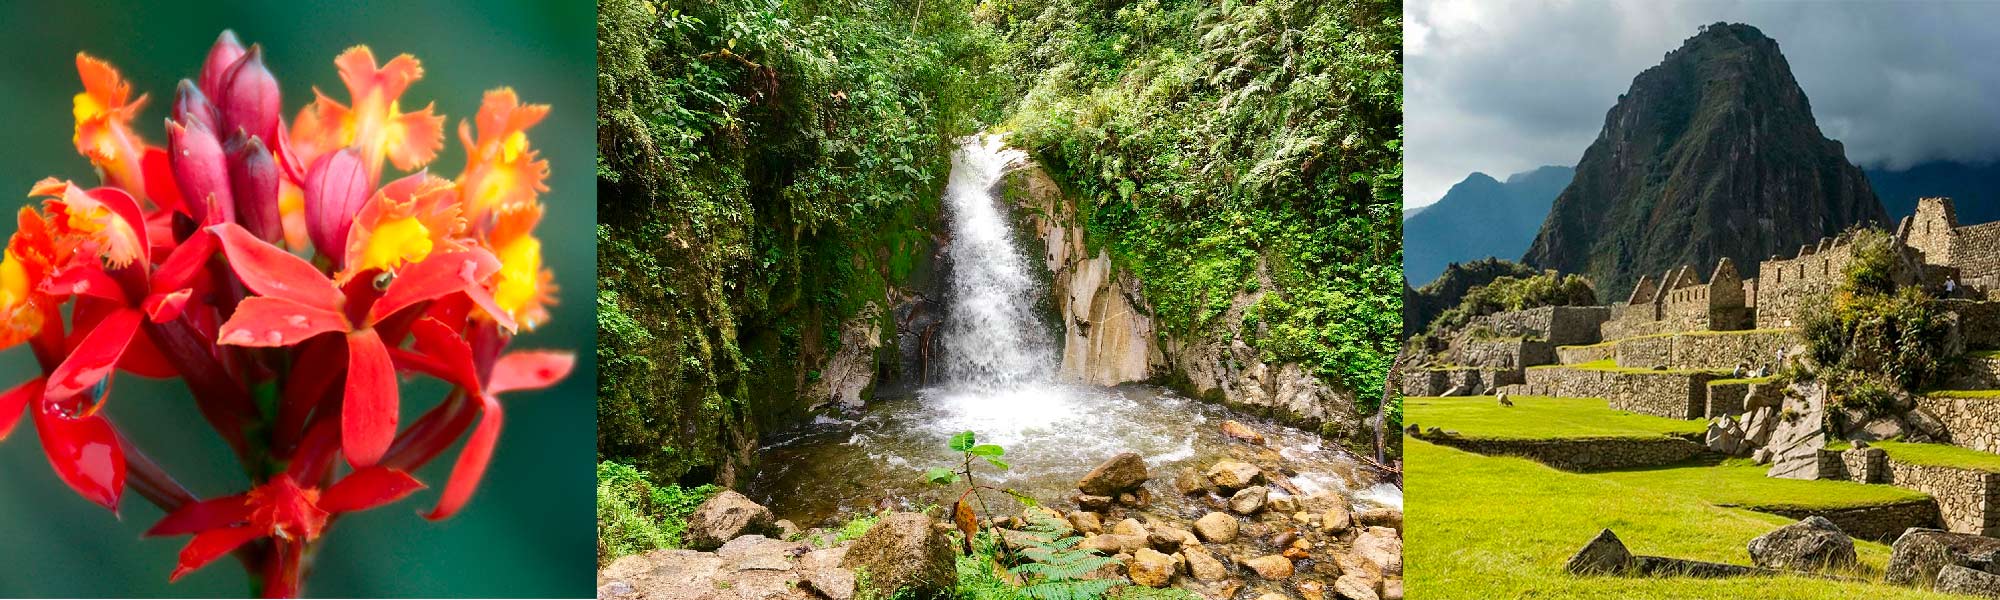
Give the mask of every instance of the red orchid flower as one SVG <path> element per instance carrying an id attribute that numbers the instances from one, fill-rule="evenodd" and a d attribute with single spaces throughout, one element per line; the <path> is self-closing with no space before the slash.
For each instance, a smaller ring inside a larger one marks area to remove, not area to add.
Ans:
<path id="1" fill-rule="evenodd" d="M 255 540 L 269 537 L 278 548 L 279 556 L 297 561 L 297 549 L 319 538 L 330 519 L 343 513 L 363 511 L 397 501 L 425 486 L 403 471 L 371 466 L 354 472 L 323 490 L 298 484 L 292 470 L 278 475 L 248 492 L 187 504 L 163 518 L 145 533 L 149 536 L 195 535 L 182 550 L 170 580 L 176 580 Z M 297 594 L 297 578 L 280 577 L 266 581 L 265 597 L 289 597 Z"/>
<path id="2" fill-rule="evenodd" d="M 256 237 L 233 223 L 211 228 L 237 277 L 258 296 L 245 298 L 219 332 L 220 344 L 249 347 L 284 347 L 298 345 L 319 334 L 337 332 L 347 336 L 347 369 L 341 413 L 342 448 L 350 464 L 359 467 L 375 465 L 393 442 L 399 415 L 398 387 L 388 347 L 376 326 L 399 312 L 424 302 L 460 292 L 489 306 L 492 300 L 481 284 L 500 267 L 491 254 L 479 249 L 436 253 L 407 268 L 377 295 L 371 287 L 350 285 L 345 292 L 310 263 Z"/>

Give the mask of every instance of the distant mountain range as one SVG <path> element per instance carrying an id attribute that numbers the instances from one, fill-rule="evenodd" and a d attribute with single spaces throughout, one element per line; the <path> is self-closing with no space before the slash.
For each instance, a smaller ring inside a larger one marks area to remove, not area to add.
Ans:
<path id="1" fill-rule="evenodd" d="M 1900 170 L 1865 168 L 1864 172 L 1893 224 L 1912 214 L 1917 198 L 1935 196 L 1952 197 L 1961 223 L 1968 224 L 2000 221 L 2000 163 L 1978 164 L 1936 160 Z M 1520 252 L 1501 254 L 1492 248 L 1527 248 L 1537 230 L 1495 230 L 1481 236 L 1437 234 L 1434 226 L 1419 224 L 1406 215 L 1405 226 L 1405 276 L 1417 287 L 1436 279 L 1446 263 L 1465 263 L 1491 257 L 1515 260 Z M 1480 222 L 1492 211 L 1506 211 L 1538 202 L 1535 198 L 1517 198 L 1517 203 L 1497 208 L 1474 202 L 1454 201 L 1451 192 L 1443 200 L 1404 213 L 1426 214 L 1430 223 Z M 1562 167 L 1546 167 L 1529 173 L 1563 174 L 1561 182 L 1549 181 L 1535 193 L 1541 193 L 1536 219 L 1542 219 L 1574 170 Z M 1466 181 L 1491 178 L 1475 172 Z M 1509 177 L 1509 183 L 1529 174 L 1523 173 Z"/>
<path id="2" fill-rule="evenodd" d="M 1435 204 L 1405 212 L 1404 231 L 1404 267 L 1406 279 L 1419 283 L 1431 281 L 1444 271 L 1447 264 L 1494 257 L 1512 260 L 1521 256 L 1544 220 L 1555 197 L 1571 180 L 1575 170 L 1561 166 L 1546 166 L 1534 170 L 1510 175 L 1504 183 L 1482 173 L 1475 172 L 1454 186 Z"/>

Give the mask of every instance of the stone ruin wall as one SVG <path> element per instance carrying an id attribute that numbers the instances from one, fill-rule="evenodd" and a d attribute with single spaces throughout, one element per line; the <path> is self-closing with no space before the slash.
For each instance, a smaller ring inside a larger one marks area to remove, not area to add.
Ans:
<path id="1" fill-rule="evenodd" d="M 1565 365 L 1571 365 L 1615 359 L 1617 348 L 1617 343 L 1602 343 L 1593 345 L 1577 346 L 1565 346 L 1556 348 L 1559 363 Z"/>
<path id="2" fill-rule="evenodd" d="M 1606 399 L 1611 409 L 1679 419 L 1699 418 L 1707 407 L 1706 383 L 1715 376 L 1704 372 L 1629 372 L 1553 367 L 1526 369 L 1526 384 L 1508 388 L 1507 392 L 1528 395 Z"/>
<path id="3" fill-rule="evenodd" d="M 1421 397 L 1442 396 L 1456 387 L 1461 391 L 1460 395 L 1479 395 L 1490 394 L 1498 386 L 1523 383 L 1520 370 L 1512 370 L 1469 367 L 1437 368 L 1409 369 L 1403 373 L 1400 388 L 1405 397 Z"/>
<path id="4" fill-rule="evenodd" d="M 1924 264 L 1939 266 L 1953 265 L 1953 230 L 1958 226 L 1954 206 L 1947 200 L 1936 198 L 1920 198 L 1911 217 L 1905 218 L 1898 227 L 1897 236 L 1905 245 L 1918 252 Z"/>
<path id="5" fill-rule="evenodd" d="M 1781 348 L 1794 355 L 1792 348 L 1799 343 L 1796 331 L 1757 331 L 1715 334 L 1687 333 L 1628 339 L 1615 343 L 1615 356 L 1618 366 L 1628 368 L 1714 369 L 1729 370 L 1742 363 L 1753 369 L 1759 366 L 1775 367 L 1776 354 Z"/>
<path id="6" fill-rule="evenodd" d="M 1695 457 L 1705 450 L 1700 444 L 1680 437 L 1524 440 L 1469 438 L 1455 436 L 1419 435 L 1419 439 L 1484 455 L 1521 456 L 1565 471 L 1585 472 L 1658 466 L 1677 463 Z"/>
<path id="7" fill-rule="evenodd" d="M 1920 491 L 1932 496 L 1937 505 L 1941 523 L 1951 531 L 1984 535 L 2000 535 L 2000 510 L 1996 510 L 1996 500 L 2000 500 L 2000 474 L 1946 467 L 1915 465 L 1887 459 L 1887 479 L 1882 482 Z"/>
<path id="8" fill-rule="evenodd" d="M 1895 541 L 1906 529 L 1913 527 L 1935 528 L 1938 522 L 1938 512 L 1935 504 L 1928 500 L 1916 500 L 1894 504 L 1838 509 L 1759 509 L 1757 510 L 1800 520 L 1813 516 L 1820 516 L 1834 523 L 1843 532 L 1853 537 L 1887 543 Z"/>
<path id="9" fill-rule="evenodd" d="M 1939 421 L 1947 433 L 1948 441 L 1954 445 L 1982 452 L 2000 452 L 2000 398 L 1952 398 L 1919 395 L 1914 398 L 1916 407 Z"/>
<path id="10" fill-rule="evenodd" d="M 1956 239 L 1952 247 L 1950 266 L 1958 268 L 1961 283 L 1985 287 L 1995 287 L 1994 283 L 2000 280 L 2000 221 L 1957 228 L 1954 232 Z"/>
<path id="11" fill-rule="evenodd" d="M 1785 391 L 1785 387 L 1771 381 L 1711 380 L 1706 389 L 1706 407 L 1703 415 L 1706 419 L 1721 416 L 1738 416 L 1762 406 L 1781 407 Z"/>
<path id="12" fill-rule="evenodd" d="M 1589 344 L 1598 343 L 1601 325 L 1610 315 L 1610 308 L 1603 306 L 1548 306 L 1493 314 L 1479 318 L 1498 335 L 1537 338 L 1556 346 Z"/>
<path id="13" fill-rule="evenodd" d="M 1853 247 L 1844 241 L 1827 238 L 1815 246 L 1804 246 L 1796 258 L 1767 260 L 1760 263 L 1756 318 L 1756 326 L 1762 328 L 1786 328 L 1801 326 L 1810 298 L 1834 291 L 1844 276 L 1844 270 L 1853 258 Z"/>
<path id="14" fill-rule="evenodd" d="M 1550 343 L 1522 338 L 1503 338 L 1473 339 L 1469 338 L 1454 342 L 1446 354 L 1446 362 L 1455 366 L 1488 368 L 1517 371 L 1527 366 L 1551 363 L 1555 361 L 1555 349 Z"/>
<path id="15" fill-rule="evenodd" d="M 2000 357 L 1967 356 L 1946 382 L 1946 389 L 2000 389 Z"/>
<path id="16" fill-rule="evenodd" d="M 1946 310 L 1956 315 L 1959 334 L 1967 349 L 1988 349 L 2000 347 L 2000 302 L 1959 299 L 1941 300 Z"/>

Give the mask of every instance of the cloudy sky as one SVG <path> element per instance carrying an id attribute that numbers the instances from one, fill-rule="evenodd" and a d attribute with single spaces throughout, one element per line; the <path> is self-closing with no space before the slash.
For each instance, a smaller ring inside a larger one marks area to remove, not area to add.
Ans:
<path id="1" fill-rule="evenodd" d="M 1826 136 L 1844 142 L 1850 160 L 1864 167 L 1900 168 L 1931 160 L 1987 162 L 2000 158 L 2000 2 L 1739 2 L 1412 0 L 1406 3 L 1406 207 L 1435 203 L 1452 185 L 1476 170 L 1498 177 L 1544 165 L 1574 165 L 1601 128 L 1606 112 L 1639 72 L 1656 64 L 1705 24 L 1721 21 L 1749 23 L 1778 41 Z"/>

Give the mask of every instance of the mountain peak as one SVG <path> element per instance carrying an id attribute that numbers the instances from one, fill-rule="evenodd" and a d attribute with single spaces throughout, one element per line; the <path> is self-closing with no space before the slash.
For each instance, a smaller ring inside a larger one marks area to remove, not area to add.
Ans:
<path id="1" fill-rule="evenodd" d="M 1725 257 L 1749 270 L 1769 256 L 1787 252 L 1858 223 L 1886 221 L 1883 210 L 1860 170 L 1847 161 L 1840 143 L 1824 138 L 1778 44 L 1750 25 L 1719 23 L 1705 27 L 1659 63 L 1639 74 L 1607 114 L 1601 133 L 1586 151 L 1571 184 L 1560 194 L 1524 260 L 1539 267 L 1586 274 L 1607 297 L 1622 297 L 1639 277 L 1688 264 L 1706 270 Z"/>

